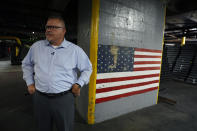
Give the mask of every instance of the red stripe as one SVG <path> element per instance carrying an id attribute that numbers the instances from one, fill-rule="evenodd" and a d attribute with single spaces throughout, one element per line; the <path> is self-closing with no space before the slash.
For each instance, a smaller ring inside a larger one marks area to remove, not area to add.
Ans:
<path id="1" fill-rule="evenodd" d="M 134 55 L 134 58 L 161 58 L 161 56 L 157 56 L 145 55 Z"/>
<path id="2" fill-rule="evenodd" d="M 123 85 L 112 87 L 103 88 L 99 89 L 96 89 L 96 93 L 109 92 L 109 91 L 118 90 L 129 88 L 138 87 L 138 86 L 142 86 L 155 83 L 159 83 L 159 80 L 153 80 L 155 81 L 150 81 L 146 82 L 138 83 L 133 84 Z"/>
<path id="3" fill-rule="evenodd" d="M 132 69 L 135 71 L 140 71 L 153 70 L 160 70 L 160 67 L 139 67 Z"/>
<path id="4" fill-rule="evenodd" d="M 136 65 L 143 64 L 161 64 L 161 61 L 138 61 L 133 63 Z"/>
<path id="5" fill-rule="evenodd" d="M 135 48 L 135 51 L 148 52 L 161 53 L 163 52 L 160 50 L 147 49 L 139 48 Z"/>
<path id="6" fill-rule="evenodd" d="M 160 76 L 159 72 L 158 74 L 143 75 L 135 76 L 124 77 L 114 78 L 100 79 L 98 79 L 96 80 L 96 84 L 105 83 L 113 82 L 120 81 L 132 80 L 136 79 L 140 79 L 154 77 Z"/>
<path id="7" fill-rule="evenodd" d="M 158 89 L 158 87 L 155 87 L 151 88 L 138 91 L 131 92 L 123 94 L 113 96 L 102 98 L 100 98 L 96 99 L 96 104 L 104 102 L 113 100 L 118 99 L 122 97 L 126 97 L 138 94 L 140 94 L 152 91 Z"/>

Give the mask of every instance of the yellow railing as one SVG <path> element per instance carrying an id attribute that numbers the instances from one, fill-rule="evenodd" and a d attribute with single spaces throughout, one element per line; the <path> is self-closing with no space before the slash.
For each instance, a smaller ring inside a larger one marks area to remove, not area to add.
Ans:
<path id="1" fill-rule="evenodd" d="M 10 36 L 0 36 L 0 39 L 7 40 L 16 40 L 16 43 L 21 46 L 22 44 L 19 38 L 18 37 Z M 19 47 L 16 47 L 16 56 L 20 55 L 19 54 Z"/>

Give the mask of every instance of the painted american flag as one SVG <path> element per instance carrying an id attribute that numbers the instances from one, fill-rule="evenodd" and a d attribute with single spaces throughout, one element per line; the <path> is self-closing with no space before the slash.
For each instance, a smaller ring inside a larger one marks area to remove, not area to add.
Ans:
<path id="1" fill-rule="evenodd" d="M 159 85 L 160 70 L 162 51 L 160 50 L 144 49 L 140 48 L 124 47 L 109 45 L 103 45 L 99 44 L 98 51 L 98 67 L 96 85 L 96 104 L 113 100 L 138 94 L 140 94 L 155 90 L 157 90 Z"/>

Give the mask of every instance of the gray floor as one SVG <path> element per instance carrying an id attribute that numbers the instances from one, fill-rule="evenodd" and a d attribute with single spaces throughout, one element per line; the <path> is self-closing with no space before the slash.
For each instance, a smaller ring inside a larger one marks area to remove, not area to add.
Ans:
<path id="1" fill-rule="evenodd" d="M 75 126 L 75 131 L 110 131 L 108 130 L 117 131 L 197 131 L 197 86 L 176 81 L 168 81 L 164 82 L 161 82 L 161 89 L 165 89 L 159 95 L 174 100 L 177 102 L 174 106 L 166 103 L 160 102 L 156 105 L 133 112 L 120 117 L 109 120 L 98 124 L 92 125 L 88 125 L 81 119 L 79 115 L 76 115 Z M 32 107 L 31 96 L 25 96 L 26 89 L 26 85 L 22 79 L 22 74 L 20 66 L 10 66 L 10 63 L 8 61 L 0 62 L 0 131 L 36 131 L 33 116 Z"/>

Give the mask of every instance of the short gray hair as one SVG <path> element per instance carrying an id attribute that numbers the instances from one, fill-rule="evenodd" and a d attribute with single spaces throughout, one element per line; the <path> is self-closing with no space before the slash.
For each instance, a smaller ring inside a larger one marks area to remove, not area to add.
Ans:
<path id="1" fill-rule="evenodd" d="M 65 28 L 65 22 L 64 18 L 60 15 L 52 15 L 48 17 L 47 21 L 51 19 L 57 19 L 61 21 L 63 24 Z"/>

